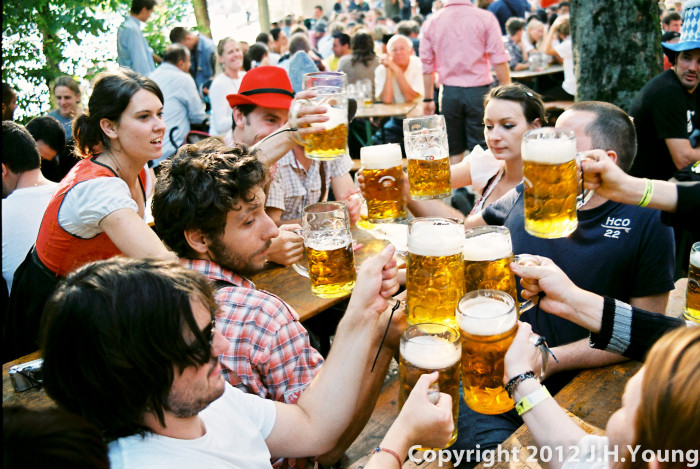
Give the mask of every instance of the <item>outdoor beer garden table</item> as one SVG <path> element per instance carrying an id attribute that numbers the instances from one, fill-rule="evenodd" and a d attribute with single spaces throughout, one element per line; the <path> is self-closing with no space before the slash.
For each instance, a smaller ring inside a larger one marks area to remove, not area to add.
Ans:
<path id="1" fill-rule="evenodd" d="M 385 104 L 383 103 L 375 103 L 370 106 L 364 107 L 359 105 L 354 119 L 367 119 L 376 118 L 380 120 L 380 128 L 382 128 L 383 120 L 392 117 L 396 117 L 403 118 L 417 106 L 419 102 L 415 101 L 414 102 Z M 366 136 L 361 136 L 354 132 L 356 137 L 360 140 L 364 147 L 371 145 L 372 139 L 372 128 L 368 119 L 365 127 L 366 131 Z"/>
<path id="2" fill-rule="evenodd" d="M 603 434 L 607 421 L 614 412 L 621 407 L 621 399 L 626 383 L 641 367 L 643 363 L 632 361 L 602 367 L 584 370 L 580 373 L 553 398 L 572 415 L 578 424 L 589 433 Z M 383 388 L 376 407 L 366 427 L 344 456 L 344 467 L 359 469 L 363 467 L 398 414 L 398 375 L 388 376 Z M 495 462 L 492 468 L 505 469 L 513 467 L 542 468 L 537 459 L 527 461 L 533 451 L 534 440 L 524 424 L 502 443 L 502 448 L 512 456 L 514 449 L 520 462 Z M 676 317 L 681 316 L 684 308 L 687 285 L 687 278 L 676 281 L 675 289 L 671 292 L 665 315 Z M 451 463 L 439 465 L 437 461 L 416 463 L 408 460 L 404 463 L 403 468 L 438 469 L 453 468 Z M 485 469 L 482 463 L 476 469 Z"/>
<path id="3" fill-rule="evenodd" d="M 348 297 L 330 299 L 318 298 L 311 293 L 310 280 L 296 273 L 291 266 L 285 267 L 275 264 L 269 264 L 264 271 L 251 277 L 257 288 L 269 291 L 287 301 L 298 313 L 301 321 L 308 319 Z M 33 388 L 23 392 L 15 393 L 12 386 L 8 371 L 11 366 L 28 362 L 41 357 L 40 351 L 36 352 L 3 365 L 3 406 L 18 404 L 35 409 L 47 408 L 55 405 L 42 389 Z M 352 231 L 353 239 L 358 245 L 362 245 L 355 253 L 356 267 L 363 261 L 379 252 L 390 242 L 385 239 L 381 239 L 360 228 L 353 227 Z M 80 360 L 77 356 L 75 366 L 80 366 Z"/>

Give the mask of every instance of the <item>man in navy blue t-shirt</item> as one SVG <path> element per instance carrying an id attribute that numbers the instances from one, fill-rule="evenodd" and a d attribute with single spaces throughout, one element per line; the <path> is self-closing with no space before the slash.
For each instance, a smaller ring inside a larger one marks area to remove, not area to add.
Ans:
<path id="1" fill-rule="evenodd" d="M 543 239 L 532 236 L 524 230 L 524 208 L 521 184 L 477 215 L 471 216 L 464 223 L 469 226 L 488 224 L 506 226 L 511 231 L 514 254 L 528 253 L 549 257 L 566 272 L 575 284 L 587 290 L 619 299 L 652 312 L 664 313 L 669 291 L 673 289 L 674 243 L 672 230 L 660 221 L 660 211 L 612 202 L 595 193 L 578 214 L 579 226 L 568 238 Z M 633 123 L 626 113 L 614 105 L 600 102 L 580 102 L 573 105 L 558 118 L 556 127 L 575 131 L 578 152 L 602 148 L 624 171 L 629 170 L 636 152 L 636 137 Z M 588 331 L 556 316 L 531 310 L 522 315 L 521 320 L 529 322 L 535 332 L 546 337 L 560 363 L 549 362 L 546 384 L 552 396 L 580 370 L 622 361 L 620 356 L 590 348 L 587 339 Z M 494 448 L 523 423 L 514 411 L 496 416 L 480 415 L 461 404 L 457 448 L 462 449 L 475 448 L 478 443 L 481 450 Z"/>

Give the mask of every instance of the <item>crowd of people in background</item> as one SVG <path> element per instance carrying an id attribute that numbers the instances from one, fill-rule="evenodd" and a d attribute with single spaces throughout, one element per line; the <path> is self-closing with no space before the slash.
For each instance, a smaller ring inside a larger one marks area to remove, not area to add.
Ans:
<path id="1" fill-rule="evenodd" d="M 700 228 L 699 160 L 700 1 L 688 0 L 682 16 L 680 1 L 660 3 L 659 20 L 666 70 L 639 90 L 629 113 L 607 102 L 578 102 L 569 3 L 547 0 L 342 0 L 315 6 L 310 17 L 286 14 L 248 44 L 231 31 L 218 41 L 182 26 L 172 28 L 163 57 L 154 54 L 141 30 L 156 8 L 156 0 L 134 0 L 118 31 L 116 45 L 119 69 L 99 74 L 86 97 L 77 77 L 59 76 L 50 88 L 55 109 L 22 125 L 13 122 L 19 92 L 3 82 L 2 353 L 4 363 L 43 347 L 48 395 L 80 419 L 47 413 L 52 429 L 60 419 L 85 438 L 76 439 L 103 468 L 107 450 L 112 467 L 131 467 L 129 458 L 174 467 L 225 462 L 243 467 L 305 467 L 336 463 L 367 423 L 406 322 L 402 313 L 393 320 L 373 379 L 367 379 L 370 357 L 392 311 L 402 305 L 401 278 L 391 246 L 361 268 L 353 294 L 333 324 L 334 346 L 317 344 L 286 300 L 257 289 L 248 278 L 270 261 L 287 267 L 302 259 L 301 209 L 311 203 L 332 199 L 345 201 L 353 225 L 360 218 L 361 202 L 350 170 L 361 146 L 404 142 L 402 117 L 373 123 L 370 141 L 349 141 L 349 153 L 329 163 L 308 158 L 300 142 L 331 119 L 323 106 L 296 106 L 315 96 L 301 85 L 304 74 L 320 71 L 344 72 L 358 103 L 416 103 L 406 117 L 440 113 L 445 119 L 454 193 L 452 201 L 409 201 L 411 215 L 458 218 L 468 227 L 489 224 L 508 226 L 515 249 L 542 256 L 539 267 L 516 267 L 528 295 L 546 292 L 543 306 L 584 308 L 573 300 L 591 291 L 603 322 L 610 320 L 610 297 L 624 302 L 629 313 L 661 313 Z M 561 240 L 537 240 L 523 232 L 523 163 L 520 144 L 525 132 L 550 125 L 575 132 L 578 151 L 592 152 L 584 182 L 598 191 L 581 211 L 578 232 Z M 427 398 L 435 374 L 422 379 L 366 468 L 401 464 L 413 442 L 439 447 L 452 433 L 449 396 L 442 394 L 437 404 Z M 609 347 L 590 354 L 586 336 L 602 327 L 574 314 L 521 319 L 546 336 L 561 359 L 546 376 L 552 389 L 561 389 L 573 370 L 617 362 Z M 517 415 L 479 416 L 461 403 L 458 446 L 464 449 L 495 447 L 524 421 Z M 652 349 L 650 368 L 634 379 L 626 394 L 638 395 L 652 386 L 651 379 L 670 360 L 682 361 L 685 349 L 698 356 L 698 333 L 678 332 Z M 523 420 L 546 442 L 557 436 L 536 426 L 546 409 L 566 431 L 567 442 L 575 446 L 583 439 L 551 400 Z M 526 339 L 531 327 L 522 325 L 505 370 L 514 377 L 533 366 Z M 564 72 L 535 89 L 511 80 L 511 73 L 559 63 Z M 592 235 L 612 217 L 634 223 L 623 250 L 613 240 Z M 548 116 L 547 101 L 569 106 L 555 121 Z M 661 407 L 661 398 L 625 404 L 645 409 Z M 696 397 L 699 379 L 682 375 Z M 12 410 L 11 418 L 33 421 L 38 417 Z M 531 379 L 515 396 L 537 391 Z M 642 434 L 623 440 L 653 446 Z M 640 187 L 645 188 L 642 207 L 633 207 Z M 594 269 L 583 261 L 603 257 Z M 654 343 L 636 336 L 647 351 Z M 663 322 L 664 331 L 684 324 Z M 599 440 L 580 447 L 589 453 Z M 67 452 L 75 463 L 82 452 Z M 621 426 L 611 418 L 611 432 Z"/>

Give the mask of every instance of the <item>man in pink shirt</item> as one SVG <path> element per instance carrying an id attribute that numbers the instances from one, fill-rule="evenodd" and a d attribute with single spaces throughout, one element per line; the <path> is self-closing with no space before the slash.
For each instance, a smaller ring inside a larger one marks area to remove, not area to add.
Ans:
<path id="1" fill-rule="evenodd" d="M 508 65 L 509 56 L 504 47 L 497 18 L 491 13 L 476 7 L 468 0 L 449 0 L 444 7 L 430 17 L 423 25 L 423 37 L 421 41 L 420 56 L 423 66 L 424 88 L 424 114 L 428 115 L 436 113 L 433 95 L 436 72 L 442 85 L 440 95 L 440 110 L 446 121 L 450 156 L 453 163 L 461 161 L 465 152 L 478 144 L 484 146 L 483 129 L 483 99 L 492 84 L 491 64 L 500 85 L 510 83 L 510 77 Z"/>

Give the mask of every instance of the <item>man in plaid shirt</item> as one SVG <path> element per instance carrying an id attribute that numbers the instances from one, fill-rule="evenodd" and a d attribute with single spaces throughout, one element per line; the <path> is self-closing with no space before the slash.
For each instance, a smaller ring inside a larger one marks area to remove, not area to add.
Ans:
<path id="1" fill-rule="evenodd" d="M 229 341 L 229 348 L 220 357 L 225 378 L 239 389 L 273 400 L 294 403 L 318 373 L 323 363 L 323 357 L 310 345 L 308 334 L 299 321 L 297 313 L 281 299 L 267 292 L 257 290 L 246 276 L 261 270 L 264 266 L 271 241 L 279 234 L 279 229 L 265 212 L 265 195 L 263 190 L 267 177 L 265 166 L 241 147 L 231 148 L 215 143 L 202 147 L 185 146 L 164 167 L 158 181 L 153 201 L 153 213 L 156 229 L 165 243 L 181 257 L 184 264 L 208 277 L 217 288 L 216 299 L 222 305 L 216 326 Z M 370 373 L 371 361 L 366 365 L 368 378 L 363 385 L 355 419 L 334 450 L 318 459 L 323 463 L 332 463 L 338 460 L 362 429 L 371 414 L 392 357 L 398 347 L 400 335 L 405 327 L 404 315 L 398 314 L 374 371 Z M 384 330 L 376 330 L 378 344 Z"/>

